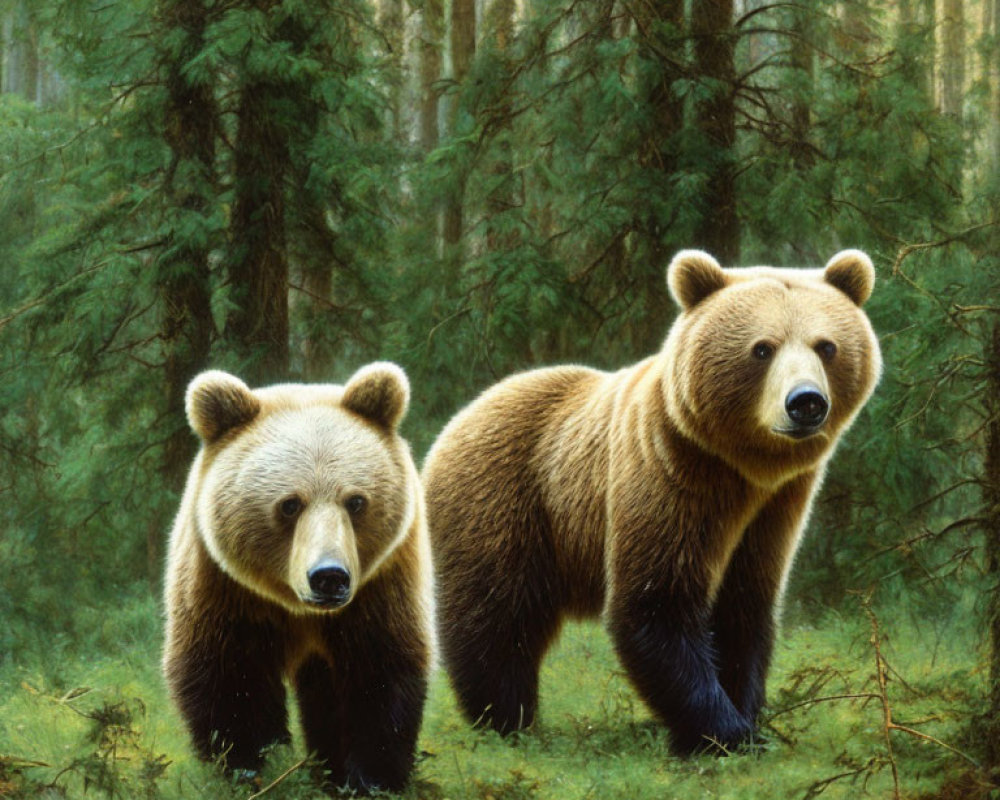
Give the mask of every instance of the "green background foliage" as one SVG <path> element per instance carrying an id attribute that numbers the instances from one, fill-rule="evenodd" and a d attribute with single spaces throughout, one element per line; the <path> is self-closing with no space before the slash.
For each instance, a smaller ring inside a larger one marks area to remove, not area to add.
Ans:
<path id="1" fill-rule="evenodd" d="M 833 459 L 789 586 L 762 747 L 753 757 L 678 759 L 626 682 L 598 624 L 571 625 L 544 667 L 541 724 L 509 742 L 472 730 L 460 719 L 444 675 L 434 677 L 412 797 L 988 797 L 999 793 L 990 700 L 999 674 L 987 634 L 998 570 L 989 548 L 1000 531 L 987 487 L 1000 484 L 984 455 L 998 408 L 989 367 L 1000 307 L 1000 54 L 997 0 L 730 4 L 724 25 L 704 29 L 708 0 L 480 2 L 472 40 L 458 22 L 470 0 L 117 0 L 0 0 L 0 494 L 0 796 L 246 797 L 292 768 L 269 796 L 304 797 L 316 794 L 301 742 L 275 752 L 259 785 L 237 785 L 193 756 L 159 678 L 161 559 L 194 441 L 183 419 L 183 386 L 203 367 L 227 367 L 257 384 L 289 379 L 341 382 L 367 360 L 393 359 L 409 373 L 414 401 L 403 427 L 419 460 L 451 414 L 509 372 L 565 361 L 616 369 L 657 350 L 674 315 L 664 282 L 664 266 L 679 248 L 706 247 L 731 264 L 820 265 L 841 247 L 862 247 L 875 258 L 879 280 L 869 308 L 887 364 L 880 387 Z M 886 729 L 883 702 L 891 703 L 894 720 L 925 735 Z M 888 665 L 888 691 L 881 691 L 876 664 Z"/>

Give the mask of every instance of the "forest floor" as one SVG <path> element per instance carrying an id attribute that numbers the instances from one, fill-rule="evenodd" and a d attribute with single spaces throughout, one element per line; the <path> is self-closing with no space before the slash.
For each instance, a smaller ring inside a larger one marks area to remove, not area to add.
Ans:
<path id="1" fill-rule="evenodd" d="M 787 622 L 779 637 L 769 688 L 769 716 L 762 732 L 768 741 L 751 754 L 679 759 L 670 754 L 667 732 L 654 722 L 625 679 L 603 629 L 595 623 L 568 625 L 545 663 L 541 680 L 541 718 L 532 731 L 504 740 L 492 733 L 472 730 L 461 717 L 444 673 L 434 675 L 419 745 L 418 766 L 406 798 L 465 800 L 696 798 L 790 800 L 822 798 L 993 798 L 966 755 L 975 752 L 968 724 L 986 690 L 970 608 L 956 608 L 947 620 L 876 620 L 859 604 L 855 613 L 828 614 L 818 623 Z M 0 661 L 0 798 L 320 798 L 300 740 L 272 751 L 264 771 L 253 783 L 236 783 L 194 757 L 160 677 L 161 616 L 155 601 L 144 591 L 110 609 L 85 610 L 77 628 L 88 633 L 52 641 L 43 634 Z M 882 663 L 884 680 L 878 681 L 876 663 Z"/>

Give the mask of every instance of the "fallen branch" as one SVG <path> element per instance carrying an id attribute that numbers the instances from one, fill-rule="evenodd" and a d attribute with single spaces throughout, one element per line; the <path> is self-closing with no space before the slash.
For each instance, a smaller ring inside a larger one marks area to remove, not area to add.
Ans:
<path id="1" fill-rule="evenodd" d="M 268 792 L 277 786 L 285 780 L 292 774 L 303 767 L 309 762 L 309 758 L 304 758 L 286 770 L 267 786 L 252 794 L 248 798 L 248 800 L 255 800 Z"/>

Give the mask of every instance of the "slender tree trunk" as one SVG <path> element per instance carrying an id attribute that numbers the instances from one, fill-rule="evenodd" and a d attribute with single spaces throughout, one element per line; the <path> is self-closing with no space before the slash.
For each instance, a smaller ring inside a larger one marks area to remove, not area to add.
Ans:
<path id="1" fill-rule="evenodd" d="M 944 0 L 942 26 L 942 93 L 941 98 L 942 112 L 961 120 L 963 115 L 966 46 L 964 4 L 962 0 Z"/>
<path id="2" fill-rule="evenodd" d="M 646 58 L 656 62 L 659 69 L 644 92 L 653 114 L 653 134 L 646 143 L 640 157 L 644 165 L 663 174 L 663 180 L 667 181 L 677 171 L 677 145 L 674 138 L 681 129 L 684 121 L 684 102 L 674 91 L 673 85 L 682 76 L 676 60 L 664 58 L 662 54 L 679 51 L 684 24 L 684 0 L 653 0 L 648 3 L 638 5 L 636 18 L 639 45 Z M 646 222 L 652 239 L 658 242 L 663 232 L 659 221 L 651 218 Z"/>
<path id="3" fill-rule="evenodd" d="M 989 38 L 990 45 L 986 50 L 989 62 L 986 72 L 990 98 L 988 106 L 991 110 L 989 126 L 988 127 L 992 165 L 994 172 L 1000 171 L 1000 0 L 984 0 L 985 4 L 990 7 L 989 25 L 985 27 L 984 32 Z"/>
<path id="4" fill-rule="evenodd" d="M 212 85 L 192 84 L 185 75 L 186 64 L 202 50 L 207 13 L 203 0 L 163 0 L 158 10 L 164 34 L 180 30 L 185 38 L 179 54 L 166 67 L 167 99 L 165 137 L 172 152 L 172 160 L 165 187 L 170 206 L 177 215 L 202 215 L 207 212 L 214 180 L 215 146 L 218 120 Z M 184 395 L 188 381 L 206 364 L 213 331 L 209 274 L 209 244 L 201 235 L 185 238 L 184 230 L 171 231 L 169 244 L 157 266 L 164 313 L 161 325 L 165 354 L 167 408 L 180 422 L 183 418 Z M 165 470 L 171 477 L 182 479 L 192 451 L 191 436 L 182 424 L 169 436 L 165 449 Z M 170 485 L 180 488 L 180 482 L 175 479 Z"/>
<path id="5" fill-rule="evenodd" d="M 806 169 L 814 163 L 814 152 L 810 145 L 812 94 L 814 79 L 814 54 L 810 39 L 809 17 L 813 12 L 810 8 L 796 5 L 791 9 L 792 19 L 791 62 L 798 75 L 798 84 L 792 98 L 791 121 L 793 142 L 792 147 L 792 155 L 795 165 L 800 169 Z"/>
<path id="6" fill-rule="evenodd" d="M 388 78 L 389 92 L 390 130 L 395 141 L 402 142 L 405 137 L 406 127 L 403 94 L 405 84 L 404 77 L 405 31 L 402 0 L 379 0 L 379 24 L 390 50 L 388 64 L 382 75 Z"/>
<path id="7" fill-rule="evenodd" d="M 937 72 L 937 45 L 936 41 L 937 19 L 936 0 L 919 0 L 919 13 L 918 18 L 920 26 L 928 33 L 926 51 L 924 58 L 924 84 L 927 88 L 927 94 L 929 102 L 933 107 L 937 94 L 936 76 Z"/>
<path id="8" fill-rule="evenodd" d="M 434 150 L 439 144 L 439 92 L 436 86 L 441 77 L 444 21 L 444 11 L 443 0 L 424 0 L 420 37 L 420 142 L 422 153 L 427 154 Z"/>
<path id="9" fill-rule="evenodd" d="M 39 102 L 39 89 L 40 61 L 38 49 L 38 30 L 33 17 L 29 0 L 18 0 L 4 18 L 5 62 L 3 73 L 3 92 L 18 95 L 31 102 Z"/>
<path id="10" fill-rule="evenodd" d="M 449 133 L 454 134 L 457 130 L 460 94 L 475 53 L 476 39 L 476 27 L 475 0 L 452 0 L 450 41 L 451 47 L 452 79 L 459 87 L 452 97 L 449 112 Z M 445 245 L 452 251 L 451 256 L 458 264 L 461 260 L 460 253 L 453 252 L 459 248 L 464 225 L 464 176 L 457 176 L 455 188 L 445 210 L 444 231 Z"/>
<path id="11" fill-rule="evenodd" d="M 985 389 L 985 403 L 988 420 L 986 431 L 983 483 L 983 490 L 986 515 L 985 531 L 988 574 L 992 583 L 989 600 L 990 690 L 986 740 L 987 766 L 993 774 L 1000 773 L 1000 320 L 994 320 L 991 336 L 987 342 L 985 356 L 987 377 Z"/>
<path id="12" fill-rule="evenodd" d="M 933 53 L 934 35 L 933 30 L 924 30 L 922 22 L 918 20 L 913 0 L 904 0 L 900 3 L 898 23 L 896 30 L 896 48 L 900 55 L 901 68 L 908 84 L 917 88 L 926 100 L 928 108 L 932 106 L 933 92 L 929 65 L 933 64 Z"/>
<path id="13" fill-rule="evenodd" d="M 287 375 L 289 362 L 288 265 L 286 250 L 284 181 L 289 165 L 289 155 L 283 129 L 275 116 L 275 104 L 283 95 L 282 87 L 273 83 L 254 81 L 243 86 L 238 112 L 238 126 L 235 144 L 235 195 L 231 226 L 232 254 L 228 272 L 236 304 L 228 319 L 227 334 L 245 365 L 244 372 L 253 384 L 281 380 Z"/>
<path id="14" fill-rule="evenodd" d="M 196 444 L 184 421 L 184 397 L 188 381 L 207 365 L 214 328 L 211 310 L 210 244 L 202 234 L 186 234 L 181 224 L 187 219 L 206 215 L 215 181 L 215 147 L 218 119 L 212 84 L 191 82 L 185 73 L 186 64 L 201 51 L 208 13 L 203 0 L 161 0 L 158 9 L 158 27 L 164 38 L 177 33 L 183 39 L 178 53 L 165 53 L 165 85 L 167 93 L 164 134 L 172 156 L 165 187 L 169 214 L 177 221 L 157 265 L 157 280 L 162 304 L 161 335 L 163 358 L 167 433 L 162 456 L 162 470 L 166 485 L 179 492 Z M 147 562 L 152 581 L 160 574 L 160 544 L 163 524 L 159 519 L 147 535 Z"/>
<path id="15" fill-rule="evenodd" d="M 343 328 L 333 314 L 334 274 L 337 267 L 337 235 L 327 222 L 326 209 L 319 198 L 305 192 L 302 188 L 307 177 L 303 175 L 298 179 L 299 193 L 294 253 L 300 266 L 303 292 L 302 303 L 308 307 L 312 321 L 302 343 L 304 377 L 310 381 L 331 382 L 338 334 Z"/>
<path id="16" fill-rule="evenodd" d="M 442 52 L 444 41 L 444 0 L 424 0 L 419 35 L 419 143 L 421 152 L 425 157 L 438 147 L 440 140 L 439 116 L 440 110 L 440 90 L 438 84 L 442 76 Z M 427 250 L 436 256 L 440 256 L 441 238 L 441 210 L 436 191 L 431 191 L 432 199 L 425 194 L 417 199 L 426 216 L 425 230 L 427 237 Z"/>
<path id="17" fill-rule="evenodd" d="M 252 385 L 284 380 L 289 370 L 289 316 L 288 295 L 289 269 L 286 239 L 286 204 L 285 181 L 290 172 L 289 126 L 301 123 L 290 119 L 302 89 L 291 80 L 265 73 L 259 64 L 246 65 L 237 110 L 237 128 L 234 146 L 234 198 L 230 229 L 231 251 L 227 262 L 234 306 L 227 320 L 226 337 L 240 360 L 242 371 Z M 289 41 L 295 47 L 302 43 L 291 41 L 300 31 L 289 21 L 283 28 L 273 31 L 271 41 L 257 46 L 274 47 Z M 275 0 L 256 0 L 255 6 L 267 13 L 275 4 Z"/>
<path id="18" fill-rule="evenodd" d="M 739 224 L 736 205 L 735 172 L 735 90 L 733 0 L 692 0 L 691 29 L 695 44 L 695 65 L 697 76 L 710 84 L 711 97 L 699 103 L 696 113 L 698 127 L 713 149 L 708 165 L 709 176 L 701 225 L 697 233 L 698 244 L 726 263 L 735 263 L 739 256 Z"/>
<path id="19" fill-rule="evenodd" d="M 634 5 L 637 42 L 643 59 L 654 65 L 648 72 L 648 84 L 640 88 L 651 113 L 652 123 L 639 152 L 640 162 L 658 187 L 669 187 L 679 167 L 679 135 L 684 125 L 684 101 L 675 90 L 676 82 L 682 78 L 685 27 L 684 0 L 653 0 Z M 623 262 L 627 262 L 636 284 L 635 301 L 641 309 L 629 327 L 630 347 L 636 354 L 657 349 L 669 319 L 669 307 L 663 303 L 662 291 L 666 266 L 677 247 L 676 233 L 671 237 L 672 214 L 662 211 L 669 203 L 639 203 L 633 225 L 639 235 L 632 237 L 633 245 L 626 254 L 626 236 L 616 233 L 605 262 L 612 273 L 621 272 Z M 609 20 L 614 16 L 615 4 L 608 2 L 604 11 Z M 614 34 L 609 21 L 609 36 Z"/>
<path id="20" fill-rule="evenodd" d="M 490 218 L 486 234 L 488 252 L 502 252 L 516 246 L 517 235 L 506 231 L 502 215 L 513 207 L 515 202 L 513 180 L 513 158 L 509 117 L 511 109 L 510 101 L 502 98 L 493 112 L 500 121 L 494 144 L 497 152 L 491 170 L 493 187 L 486 198 L 487 212 Z M 507 50 L 513 38 L 515 5 L 514 0 L 492 0 L 487 13 L 486 30 L 506 73 L 510 66 Z"/>

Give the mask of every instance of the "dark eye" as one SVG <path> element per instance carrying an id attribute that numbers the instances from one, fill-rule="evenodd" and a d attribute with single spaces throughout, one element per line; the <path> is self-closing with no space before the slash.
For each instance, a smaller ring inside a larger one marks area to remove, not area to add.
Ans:
<path id="1" fill-rule="evenodd" d="M 345 503 L 345 506 L 348 512 L 353 516 L 360 514 L 365 509 L 367 502 L 363 496 L 359 495 L 353 495 L 348 497 Z"/>
<path id="2" fill-rule="evenodd" d="M 298 516 L 304 505 L 303 501 L 298 496 L 291 496 L 282 501 L 279 506 L 279 511 L 282 517 L 286 519 L 292 519 Z"/>
<path id="3" fill-rule="evenodd" d="M 837 348 L 836 344 L 828 340 L 822 340 L 816 345 L 815 350 L 825 362 L 833 359 L 837 352 Z"/>
<path id="4" fill-rule="evenodd" d="M 754 358 L 761 361 L 766 361 L 770 359 L 774 352 L 774 347 L 770 344 L 766 342 L 759 342 L 754 345 L 752 352 Z"/>

